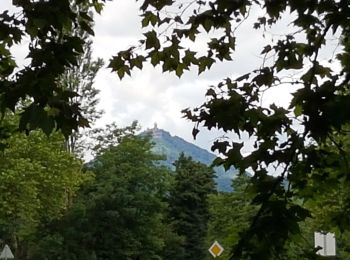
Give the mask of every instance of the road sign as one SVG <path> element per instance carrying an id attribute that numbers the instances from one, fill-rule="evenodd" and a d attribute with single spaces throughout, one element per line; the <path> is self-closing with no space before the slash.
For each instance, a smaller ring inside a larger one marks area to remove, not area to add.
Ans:
<path id="1" fill-rule="evenodd" d="M 322 248 L 317 251 L 318 256 L 319 255 L 324 256 L 336 256 L 336 245 L 335 234 L 333 233 L 314 232 L 315 244 L 315 248 L 320 247 L 318 248 Z"/>
<path id="2" fill-rule="evenodd" d="M 209 249 L 209 251 L 214 258 L 215 258 L 221 255 L 224 250 L 222 246 L 217 242 L 219 241 L 215 241 L 211 246 Z"/>
<path id="3" fill-rule="evenodd" d="M 13 259 L 14 257 L 14 256 L 11 251 L 10 247 L 7 245 L 5 245 L 0 255 L 0 259 L 5 259 L 5 260 L 9 259 Z"/>

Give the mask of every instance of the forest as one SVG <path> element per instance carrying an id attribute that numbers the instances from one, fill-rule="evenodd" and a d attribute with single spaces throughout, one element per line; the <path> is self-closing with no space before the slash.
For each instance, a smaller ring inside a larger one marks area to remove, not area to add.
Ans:
<path id="1" fill-rule="evenodd" d="M 137 45 L 116 52 L 107 65 L 102 59 L 93 59 L 91 46 L 94 39 L 94 16 L 103 15 L 104 0 L 14 0 L 13 4 L 20 12 L 2 11 L 0 18 L 0 246 L 9 245 L 16 259 L 199 259 L 212 259 L 208 249 L 215 240 L 225 248 L 220 259 L 322 259 L 314 245 L 314 231 L 335 233 L 337 252 L 333 259 L 350 259 L 349 211 L 350 207 L 349 187 L 350 55 L 350 4 L 348 0 L 215 0 L 207 1 L 139 0 L 143 35 Z M 200 135 L 203 128 L 216 129 L 232 134 L 213 141 L 211 150 L 219 154 L 212 166 L 236 167 L 240 173 L 232 182 L 233 192 L 218 192 L 215 187 L 213 169 L 181 154 L 174 164 L 176 171 L 172 172 L 160 163 L 164 158 L 152 152 L 152 142 L 149 136 L 137 135 L 139 126 L 136 122 L 125 128 L 114 123 L 100 128 L 90 128 L 103 113 L 97 109 L 98 91 L 94 86 L 94 79 L 101 68 L 106 65 L 121 80 L 147 63 L 180 77 L 188 71 L 196 71 L 200 74 L 211 69 L 216 63 L 232 60 L 236 46 L 236 28 L 247 22 L 252 10 L 258 10 L 251 27 L 263 35 L 278 26 L 285 17 L 291 20 L 288 33 L 277 32 L 268 44 L 261 47 L 260 66 L 237 77 L 228 77 L 207 88 L 206 98 L 201 106 L 184 109 L 182 115 L 193 123 L 192 137 Z M 296 87 L 288 108 L 276 105 L 263 106 L 261 100 L 266 90 L 291 86 Z M 28 64 L 20 66 L 13 56 L 13 47 L 28 42 Z M 246 135 L 254 144 L 254 150 L 247 154 L 242 152 L 245 141 L 241 135 Z M 207 37 L 206 47 L 199 52 L 193 47 L 203 34 Z M 92 160 L 83 161 L 88 150 Z M 330 52 L 325 51 L 335 43 L 337 47 Z"/>

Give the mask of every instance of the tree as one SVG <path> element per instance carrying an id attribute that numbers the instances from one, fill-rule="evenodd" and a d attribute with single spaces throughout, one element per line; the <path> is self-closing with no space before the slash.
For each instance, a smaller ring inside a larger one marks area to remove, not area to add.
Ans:
<path id="1" fill-rule="evenodd" d="M 64 144 L 64 139 L 62 134 L 56 133 L 48 137 L 41 131 L 33 131 L 27 136 L 23 133 L 17 133 L 8 138 L 6 147 L 0 154 L 0 220 L 1 246 L 4 243 L 10 244 L 17 258 L 23 259 L 27 259 L 30 252 L 31 243 L 39 227 L 47 223 L 60 218 L 71 204 L 73 198 L 81 185 L 90 175 L 82 173 L 82 162 L 65 151 Z M 12 115 L 7 115 L 5 125 L 15 127 L 19 117 Z"/>
<path id="2" fill-rule="evenodd" d="M 103 60 L 101 59 L 93 60 L 91 56 L 92 52 L 91 48 L 92 42 L 91 40 L 86 40 L 86 44 L 84 46 L 84 53 L 80 56 L 79 56 L 77 61 L 78 65 L 67 69 L 60 77 L 60 84 L 68 90 L 77 94 L 77 96 L 71 97 L 70 102 L 72 104 L 80 104 L 82 116 L 89 121 L 89 124 L 91 124 L 101 117 L 102 111 L 97 110 L 98 99 L 97 96 L 99 92 L 94 86 L 94 80 L 99 70 L 103 65 Z M 82 138 L 84 134 L 88 134 L 85 130 L 85 132 L 73 130 L 67 141 L 67 148 L 70 152 L 78 154 L 81 156 L 85 148 L 84 141 Z M 89 37 L 85 35 L 80 37 Z"/>
<path id="3" fill-rule="evenodd" d="M 78 26 L 81 31 L 93 35 L 92 24 L 93 20 L 89 11 L 93 8 L 100 13 L 104 1 L 92 1 L 84 0 L 70 1 L 66 0 L 34 1 L 17 0 L 12 4 L 21 10 L 17 13 L 11 13 L 7 10 L 0 14 L 0 26 L 1 30 L 0 43 L 0 55 L 1 59 L 0 74 L 0 111 L 2 115 L 9 109 L 14 111 L 22 99 L 30 100 L 23 109 L 19 124 L 19 129 L 29 131 L 40 127 L 47 135 L 55 129 L 60 129 L 65 136 L 71 135 L 72 130 L 77 130 L 79 126 L 84 127 L 88 126 L 88 122 L 81 112 L 80 104 L 76 102 L 71 102 L 71 98 L 77 96 L 76 92 L 68 89 L 60 84 L 58 79 L 67 69 L 77 65 L 77 61 L 83 52 L 86 39 L 70 33 Z M 28 67 L 19 68 L 13 59 L 10 48 L 15 44 L 19 44 L 25 39 L 29 39 Z M 9 133 L 2 133 L 1 139 L 5 138 Z M 76 8 L 80 6 L 85 8 Z"/>
<path id="4" fill-rule="evenodd" d="M 214 171 L 206 165 L 192 161 L 191 157 L 187 157 L 182 153 L 174 164 L 176 168 L 175 175 L 174 186 L 170 192 L 169 203 L 169 220 L 174 229 L 175 233 L 183 237 L 183 243 L 177 251 L 176 255 L 169 255 L 168 258 L 175 259 L 205 259 L 207 252 L 206 243 L 207 226 L 209 218 L 209 209 L 208 200 L 209 194 L 215 192 Z M 178 254 L 182 251 L 183 255 Z"/>
<path id="5" fill-rule="evenodd" d="M 129 135 L 121 139 L 117 146 L 109 147 L 101 152 L 89 166 L 96 176 L 95 180 L 84 188 L 70 211 L 65 215 L 63 219 L 52 223 L 41 241 L 36 256 L 40 256 L 40 252 L 44 252 L 49 259 L 121 259 L 161 259 L 165 229 L 166 229 L 163 219 L 163 214 L 165 207 L 165 196 L 168 189 L 168 178 L 170 173 L 164 168 L 159 168 L 154 165 L 154 160 L 160 159 L 150 151 L 151 145 L 147 139 Z"/>
<path id="6" fill-rule="evenodd" d="M 98 72 L 104 64 L 101 58 L 94 60 L 92 57 L 92 41 L 90 36 L 84 29 L 82 25 L 70 30 L 71 35 L 84 39 L 83 53 L 77 57 L 76 65 L 67 67 L 64 73 L 58 79 L 60 85 L 67 90 L 76 94 L 70 97 L 70 105 L 79 104 L 82 115 L 90 124 L 92 124 L 101 117 L 102 111 L 97 110 L 98 98 L 99 90 L 94 87 L 94 81 Z M 73 130 L 66 142 L 68 151 L 79 155 L 83 158 L 83 153 L 87 148 L 84 144 L 86 140 L 82 140 L 84 135 L 88 135 L 90 131 L 79 131 Z M 73 2 L 72 8 L 77 11 L 86 13 L 89 11 L 89 7 L 81 3 Z M 88 14 L 92 17 L 93 17 L 91 13 Z"/>
<path id="7" fill-rule="evenodd" d="M 250 177 L 247 175 L 242 175 L 236 177 L 232 182 L 233 191 L 229 193 L 225 192 L 209 195 L 209 208 L 210 218 L 208 226 L 208 240 L 209 244 L 216 240 L 223 246 L 224 250 L 222 257 L 223 259 L 227 259 L 229 257 L 231 248 L 239 242 L 239 234 L 245 230 L 248 229 L 250 221 L 257 211 L 257 207 L 251 204 L 252 194 L 253 194 L 249 188 L 249 181 Z"/>
<path id="8" fill-rule="evenodd" d="M 347 246 L 349 243 L 349 201 L 350 201 L 347 175 L 344 175 L 344 168 L 349 159 L 350 143 L 349 135 L 339 134 L 330 136 L 330 141 L 323 144 L 322 150 L 328 151 L 328 160 L 333 164 L 328 164 L 326 168 L 320 169 L 316 169 L 310 174 L 309 185 L 303 192 L 309 193 L 313 200 L 307 200 L 304 205 L 309 209 L 313 217 L 310 221 L 307 222 L 308 227 L 312 227 L 312 229 L 305 227 L 306 233 L 310 237 L 309 233 L 313 234 L 313 231 L 318 231 L 335 232 L 337 243 L 337 256 L 344 259 L 349 258 L 349 247 Z M 317 179 L 327 179 L 327 182 L 318 183 Z M 339 148 L 342 155 L 342 160 L 340 163 L 339 161 Z M 340 145 L 336 147 L 334 144 Z"/>
<path id="9" fill-rule="evenodd" d="M 142 25 L 147 29 L 139 43 L 145 48 L 140 54 L 136 52 L 141 48 L 130 48 L 115 55 L 109 65 L 121 78 L 135 67 L 142 68 L 142 63 L 150 61 L 154 66 L 161 65 L 164 71 L 174 72 L 180 77 L 185 70 L 197 68 L 199 73 L 209 69 L 216 61 L 231 60 L 236 46 L 236 30 L 243 22 L 249 22 L 247 18 L 251 10 L 257 10 L 263 15 L 255 19 L 251 27 L 264 33 L 286 17 L 292 19 L 290 25 L 291 31 L 285 35 L 277 36 L 268 44 L 261 47 L 262 64 L 257 69 L 235 78 L 228 78 L 208 89 L 206 102 L 198 108 L 184 110 L 184 116 L 195 123 L 194 137 L 199 133 L 199 127 L 216 128 L 241 136 L 247 134 L 255 144 L 255 149 L 250 154 L 241 154 L 244 141 L 236 140 L 230 142 L 225 139 L 215 141 L 212 148 L 223 156 L 215 162 L 228 168 L 232 166 L 238 167 L 242 173 L 249 169 L 253 175 L 251 181 L 256 192 L 254 200 L 259 209 L 248 230 L 243 234 L 233 253 L 233 257 L 243 257 L 244 252 L 252 259 L 268 259 L 281 255 L 289 237 L 300 233 L 299 223 L 311 216 L 310 211 L 297 201 L 314 199 L 307 193 L 311 178 L 314 185 L 321 186 L 329 180 L 329 170 L 339 172 L 335 178 L 348 177 L 349 169 L 348 157 L 343 151 L 343 147 L 332 136 L 349 134 L 346 128 L 350 118 L 349 73 L 350 69 L 349 16 L 350 7 L 347 0 L 334 1 L 328 0 L 295 1 L 277 0 L 268 1 L 250 0 L 224 1 L 226 0 L 181 2 L 148 0 L 142 2 L 141 9 L 143 18 Z M 261 101 L 264 91 L 273 87 L 281 87 L 292 85 L 298 87 L 288 108 L 280 107 L 274 104 L 264 108 Z M 322 60 L 320 53 L 330 45 L 329 36 L 337 39 L 339 46 L 335 55 L 331 54 L 327 57 L 327 61 Z M 207 50 L 195 51 L 188 41 L 195 42 L 202 34 L 208 34 Z M 313 172 L 324 172 L 315 182 Z M 334 149 L 330 150 L 323 147 L 328 141 Z M 337 223 L 340 227 L 349 229 L 346 223 Z M 339 69 L 332 69 L 331 63 L 339 64 Z M 287 188 L 282 188 L 287 179 Z"/>
<path id="10" fill-rule="evenodd" d="M 234 256 L 239 258 L 248 247 L 253 259 L 262 247 L 269 249 L 259 259 L 267 259 L 273 255 L 279 255 L 290 235 L 299 233 L 298 224 L 310 216 L 310 212 L 297 203 L 298 199 L 305 200 L 310 199 L 304 191 L 314 171 L 331 168 L 344 177 L 349 173 L 348 158 L 344 155 L 342 146 L 331 137 L 335 134 L 347 134 L 346 125 L 349 121 L 349 73 L 350 69 L 349 10 L 348 0 L 312 0 L 308 1 L 286 0 L 236 0 L 193 1 L 145 0 L 140 3 L 144 27 L 149 26 L 140 42 L 141 48 L 133 48 L 117 53 L 110 62 L 110 66 L 121 78 L 135 67 L 142 69 L 143 63 L 150 61 L 154 66 L 161 65 L 163 70 L 175 72 L 179 77 L 186 70 L 196 67 L 199 73 L 209 69 L 215 62 L 232 59 L 232 53 L 235 49 L 236 28 L 243 22 L 248 22 L 249 10 L 256 8 L 263 14 L 250 25 L 263 33 L 286 17 L 291 17 L 292 32 L 274 39 L 271 43 L 261 47 L 263 62 L 257 69 L 235 78 L 227 78 L 214 87 L 210 87 L 207 93 L 207 101 L 197 109 L 184 111 L 186 117 L 195 122 L 194 135 L 198 133 L 200 125 L 210 128 L 217 128 L 240 135 L 245 132 L 255 143 L 255 150 L 249 154 L 241 154 L 242 141 L 217 140 L 212 147 L 224 156 L 216 162 L 228 168 L 234 164 L 242 173 L 251 168 L 256 194 L 255 203 L 261 206 L 247 233 L 242 234 L 241 241 L 234 250 Z M 49 0 L 31 2 L 20 0 L 14 4 L 23 9 L 23 17 L 2 12 L 0 23 L 4 32 L 1 37 L 1 107 L 13 109 L 22 97 L 29 96 L 32 103 L 26 107 L 21 118 L 20 129 L 30 130 L 40 127 L 47 133 L 57 127 L 67 136 L 75 128 L 88 125 L 80 113 L 79 104 L 68 104 L 68 97 L 75 94 L 57 87 L 56 79 L 64 71 L 65 67 L 75 63 L 77 55 L 82 52 L 83 40 L 65 35 L 62 29 L 80 23 L 86 32 L 93 33 L 89 24 L 92 18 L 87 14 L 73 11 L 68 1 Z M 260 101 L 265 90 L 274 87 L 282 87 L 290 83 L 298 87 L 288 108 L 275 106 L 262 107 Z M 10 76 L 16 66 L 9 50 L 11 45 L 20 41 L 23 35 L 29 35 L 32 44 L 29 55 L 32 59 L 30 65 Z M 338 64 L 340 69 L 332 69 L 328 62 L 321 60 L 321 53 L 329 44 L 329 35 L 340 41 L 336 55 L 329 55 L 330 61 Z M 183 42 L 196 41 L 199 35 L 209 33 L 208 48 L 198 53 Z M 329 141 L 336 149 L 331 151 L 325 150 L 323 145 Z M 317 184 L 328 182 L 327 174 L 323 174 Z M 93 5 L 98 12 L 101 8 L 101 2 L 94 0 Z M 281 185 L 287 178 L 289 186 L 282 190 Z M 275 166 L 276 170 L 274 177 L 268 174 Z M 8 129 L 2 129 L 4 138 Z M 276 242 L 267 248 L 270 241 Z M 78 2 L 88 4 L 87 0 Z"/>

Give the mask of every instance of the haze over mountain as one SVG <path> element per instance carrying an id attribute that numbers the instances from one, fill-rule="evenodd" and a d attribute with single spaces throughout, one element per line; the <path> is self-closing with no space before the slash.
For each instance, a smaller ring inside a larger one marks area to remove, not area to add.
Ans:
<path id="1" fill-rule="evenodd" d="M 162 163 L 172 169 L 174 168 L 173 164 L 177 159 L 182 151 L 186 156 L 191 156 L 193 160 L 203 163 L 207 165 L 211 165 L 211 164 L 216 157 L 214 154 L 193 144 L 188 142 L 181 138 L 177 136 L 173 136 L 168 132 L 164 130 L 158 128 L 155 124 L 154 128 L 146 130 L 143 134 L 149 134 L 151 137 L 155 145 L 153 151 L 158 154 L 166 156 L 166 160 Z M 227 192 L 232 191 L 231 184 L 233 178 L 236 174 L 236 170 L 231 170 L 226 173 L 223 167 L 215 167 L 217 188 L 220 191 L 225 191 Z"/>

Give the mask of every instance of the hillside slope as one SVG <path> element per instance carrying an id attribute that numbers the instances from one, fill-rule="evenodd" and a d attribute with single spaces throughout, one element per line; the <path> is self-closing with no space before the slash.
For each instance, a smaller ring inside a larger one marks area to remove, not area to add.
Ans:
<path id="1" fill-rule="evenodd" d="M 162 163 L 172 169 L 174 169 L 173 163 L 178 157 L 181 152 L 188 156 L 191 156 L 193 160 L 203 163 L 207 165 L 211 165 L 216 156 L 208 151 L 188 142 L 181 138 L 177 136 L 173 136 L 168 132 L 158 128 L 156 126 L 152 129 L 149 129 L 144 132 L 144 134 L 149 134 L 151 137 L 155 145 L 153 149 L 155 153 L 166 156 L 166 160 Z M 232 191 L 231 185 L 232 179 L 235 175 L 237 171 L 233 170 L 226 172 L 223 167 L 215 167 L 217 188 L 220 191 L 225 191 L 227 192 Z"/>

